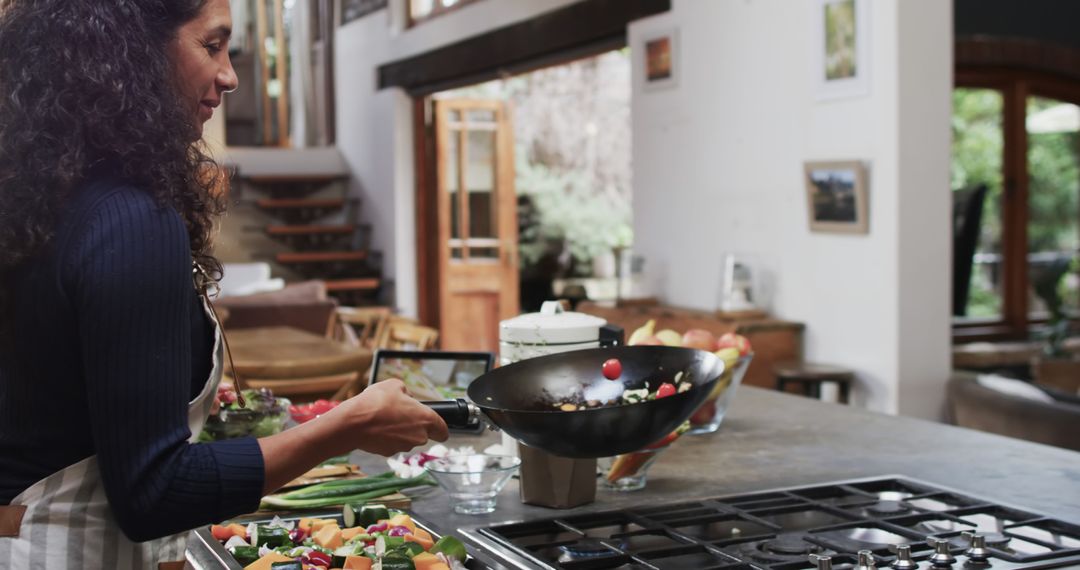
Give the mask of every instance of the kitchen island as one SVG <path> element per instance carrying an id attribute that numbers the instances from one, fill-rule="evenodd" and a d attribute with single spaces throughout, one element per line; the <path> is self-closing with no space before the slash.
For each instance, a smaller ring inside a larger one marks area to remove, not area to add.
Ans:
<path id="1" fill-rule="evenodd" d="M 1080 453 L 922 420 L 872 413 L 859 409 L 746 386 L 741 388 L 718 433 L 681 437 L 651 468 L 645 490 L 622 493 L 598 490 L 595 502 L 565 511 L 521 504 L 517 480 L 512 480 L 499 496 L 497 509 L 489 515 L 469 516 L 454 513 L 445 492 L 436 487 L 414 494 L 412 512 L 437 532 L 469 536 L 468 529 L 512 521 L 526 521 L 623 508 L 636 508 L 780 488 L 805 486 L 842 480 L 898 476 L 914 479 L 977 497 L 1080 524 Z M 479 435 L 455 434 L 447 445 L 454 447 L 470 445 L 480 451 L 500 439 L 496 431 Z M 353 459 L 369 474 L 387 470 L 385 459 L 355 452 Z"/>
<path id="2" fill-rule="evenodd" d="M 682 437 L 652 465 L 646 489 L 634 492 L 597 491 L 596 502 L 566 511 L 521 504 L 517 480 L 512 480 L 499 496 L 497 509 L 489 515 L 472 516 L 455 514 L 442 488 L 427 489 L 414 499 L 412 511 L 441 534 L 510 521 L 543 519 L 579 513 L 661 504 L 788 487 L 796 487 L 845 480 L 898 475 L 1080 524 L 1080 453 L 924 420 L 873 413 L 865 410 L 752 387 L 741 387 L 720 429 L 714 434 Z M 496 431 L 478 435 L 454 435 L 448 446 L 473 445 L 478 451 L 500 440 Z M 368 473 L 385 471 L 385 460 L 356 453 L 354 457 Z"/>

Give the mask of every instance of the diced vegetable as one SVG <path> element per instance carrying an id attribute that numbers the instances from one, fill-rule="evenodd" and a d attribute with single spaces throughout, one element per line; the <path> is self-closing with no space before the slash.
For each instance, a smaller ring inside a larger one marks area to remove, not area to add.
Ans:
<path id="1" fill-rule="evenodd" d="M 426 552 L 413 556 L 412 560 L 416 569 L 417 570 L 430 570 L 437 564 L 444 564 L 436 555 Z"/>
<path id="2" fill-rule="evenodd" d="M 252 533 L 251 542 L 252 546 L 267 546 L 270 548 L 275 548 L 283 546 L 291 546 L 293 543 L 289 536 L 289 531 L 285 528 L 260 525 L 256 527 L 256 531 Z"/>
<path id="3" fill-rule="evenodd" d="M 228 550 L 239 563 L 246 566 L 259 559 L 259 548 L 254 546 L 237 546 Z"/>
<path id="4" fill-rule="evenodd" d="M 426 552 L 426 547 L 416 542 L 411 542 L 407 540 L 398 550 L 402 552 L 411 558 L 415 555 Z"/>
<path id="5" fill-rule="evenodd" d="M 247 539 L 247 535 L 246 526 L 241 524 L 233 523 L 226 526 L 231 529 L 234 536 L 238 536 L 242 538 Z"/>
<path id="6" fill-rule="evenodd" d="M 387 553 L 382 560 L 382 570 L 415 570 L 415 566 L 411 558 L 405 556 L 392 553 Z"/>
<path id="7" fill-rule="evenodd" d="M 411 532 L 415 531 L 416 526 L 409 515 L 403 513 L 399 513 L 390 518 L 387 523 L 391 529 L 394 527 L 407 527 Z"/>
<path id="8" fill-rule="evenodd" d="M 275 562 L 270 565 L 271 570 L 305 570 L 302 562 L 295 560 L 289 560 L 291 561 L 279 562 Z"/>
<path id="9" fill-rule="evenodd" d="M 347 542 L 358 536 L 369 536 L 364 527 L 356 527 L 352 528 L 342 529 L 342 538 Z"/>
<path id="10" fill-rule="evenodd" d="M 430 536 L 425 537 L 418 534 L 415 533 L 404 536 L 404 540 L 408 543 L 414 543 L 420 545 L 425 550 L 430 550 L 434 545 L 434 543 Z"/>
<path id="11" fill-rule="evenodd" d="M 403 536 L 407 534 L 412 534 L 412 531 L 408 527 L 402 526 L 393 526 L 388 531 L 388 536 L 395 537 L 399 536 Z"/>
<path id="12" fill-rule="evenodd" d="M 331 555 L 317 551 L 311 551 L 304 556 L 302 560 L 309 564 L 322 566 L 327 568 L 331 566 L 333 558 Z"/>
<path id="13" fill-rule="evenodd" d="M 466 562 L 467 554 L 465 546 L 460 540 L 453 536 L 449 535 L 445 535 L 437 541 L 429 551 L 435 554 L 442 553 L 451 558 L 457 559 L 461 562 Z"/>
<path id="14" fill-rule="evenodd" d="M 257 560 L 245 566 L 244 570 L 270 570 L 274 562 L 287 562 L 292 561 L 292 559 L 282 554 L 271 551 Z"/>
<path id="15" fill-rule="evenodd" d="M 217 525 L 211 525 L 211 534 L 216 540 L 225 542 L 235 534 L 233 530 L 225 526 Z"/>
<path id="16" fill-rule="evenodd" d="M 341 547 L 344 543 L 342 535 L 341 529 L 335 525 L 332 526 L 328 525 L 315 532 L 312 538 L 315 544 L 331 550 Z"/>
<path id="17" fill-rule="evenodd" d="M 360 555 L 348 556 L 342 570 L 371 570 L 374 560 L 368 557 Z"/>
<path id="18" fill-rule="evenodd" d="M 357 526 L 366 527 L 376 523 L 381 520 L 385 520 L 390 518 L 389 510 L 383 504 L 353 504 L 346 504 L 343 508 L 343 520 L 346 527 L 352 527 Z"/>

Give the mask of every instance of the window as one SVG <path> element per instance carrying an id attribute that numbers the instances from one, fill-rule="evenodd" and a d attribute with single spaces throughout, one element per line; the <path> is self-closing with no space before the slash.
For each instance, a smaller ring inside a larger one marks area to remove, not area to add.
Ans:
<path id="1" fill-rule="evenodd" d="M 442 14 L 466 4 L 476 1 L 477 0 L 408 0 L 409 25 L 412 26 L 431 18 Z"/>
<path id="2" fill-rule="evenodd" d="M 1057 285 L 1067 312 L 1080 315 L 1080 281 L 1074 263 L 1080 243 L 1080 84 L 1034 73 L 962 70 L 957 71 L 957 86 L 953 94 L 953 153 L 952 184 L 956 197 L 982 185 L 986 188 L 966 303 L 954 321 L 957 338 L 1027 338 L 1031 325 L 1046 319 L 1045 289 Z"/>

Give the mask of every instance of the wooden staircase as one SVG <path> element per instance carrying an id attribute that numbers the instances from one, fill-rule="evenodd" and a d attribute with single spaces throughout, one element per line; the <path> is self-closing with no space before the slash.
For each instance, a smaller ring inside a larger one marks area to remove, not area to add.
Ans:
<path id="1" fill-rule="evenodd" d="M 320 279 L 326 282 L 328 292 L 345 305 L 369 305 L 377 303 L 382 283 L 379 254 L 369 250 L 370 227 L 358 223 L 359 201 L 346 195 L 348 176 L 339 174 L 286 174 L 245 176 L 242 168 L 236 172 L 234 188 L 239 189 L 240 201 L 254 207 L 273 222 L 262 227 L 247 228 L 253 231 L 258 231 L 289 250 L 255 255 L 278 265 L 288 273 L 306 279 Z"/>

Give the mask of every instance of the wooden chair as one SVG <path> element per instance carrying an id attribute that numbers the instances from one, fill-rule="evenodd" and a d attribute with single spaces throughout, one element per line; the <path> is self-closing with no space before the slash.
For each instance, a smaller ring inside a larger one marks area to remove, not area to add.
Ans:
<path id="1" fill-rule="evenodd" d="M 376 344 L 376 349 L 405 350 L 430 350 L 436 347 L 439 334 L 438 330 L 420 324 L 410 319 L 395 317 L 389 320 L 383 334 Z"/>
<path id="2" fill-rule="evenodd" d="M 429 350 L 435 348 L 439 333 L 436 329 L 421 325 L 415 320 L 400 316 L 390 315 L 383 322 L 381 331 L 373 340 L 372 350 L 384 349 L 395 350 Z M 369 380 L 371 374 L 370 369 L 362 375 L 358 375 L 352 382 L 346 383 L 333 395 L 332 399 L 338 401 L 350 398 L 363 390 Z"/>
<path id="3" fill-rule="evenodd" d="M 382 335 L 392 316 L 392 309 L 388 307 L 347 307 L 343 306 L 337 308 L 337 317 L 341 325 L 343 334 L 350 330 L 354 333 L 357 346 L 371 349 L 375 347 L 376 342 Z"/>

